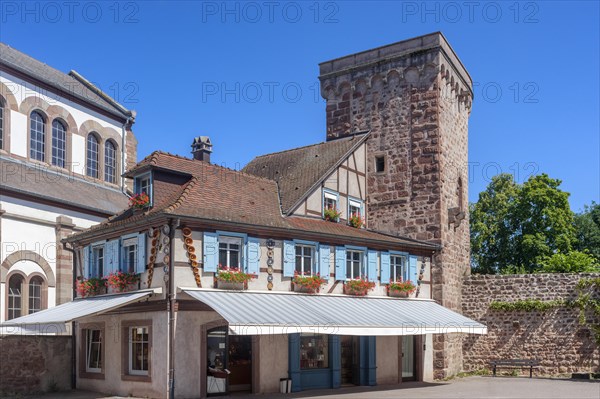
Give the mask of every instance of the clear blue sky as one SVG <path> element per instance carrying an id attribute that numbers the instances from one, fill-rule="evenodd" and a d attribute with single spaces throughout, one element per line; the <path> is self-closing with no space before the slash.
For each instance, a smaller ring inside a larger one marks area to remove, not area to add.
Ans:
<path id="1" fill-rule="evenodd" d="M 501 171 L 515 173 L 519 183 L 536 171 L 564 180 L 562 188 L 571 193 L 571 204 L 575 212 L 600 197 L 599 49 L 600 13 L 597 1 L 462 2 L 296 2 L 292 1 L 252 2 L 194 2 L 190 1 L 100 2 L 24 2 L 7 0 L 0 3 L 0 40 L 63 71 L 76 70 L 139 114 L 134 129 L 139 140 L 139 158 L 159 149 L 188 156 L 193 136 L 210 135 L 214 144 L 214 161 L 232 168 L 241 167 L 257 155 L 325 140 L 325 105 L 318 93 L 318 62 L 439 30 L 445 34 L 476 83 L 474 104 L 470 120 L 470 201 L 474 201 L 493 175 Z"/>

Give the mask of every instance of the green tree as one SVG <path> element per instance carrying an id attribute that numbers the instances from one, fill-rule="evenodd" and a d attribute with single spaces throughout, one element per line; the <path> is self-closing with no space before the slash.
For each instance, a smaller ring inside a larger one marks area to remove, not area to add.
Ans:
<path id="1" fill-rule="evenodd" d="M 591 273 L 600 271 L 600 265 L 594 256 L 584 252 L 573 250 L 566 254 L 560 253 L 556 253 L 542 260 L 542 266 L 539 271 L 543 273 Z"/>
<path id="2" fill-rule="evenodd" d="M 512 176 L 508 174 L 502 174 L 494 177 L 484 192 L 480 194 L 478 201 L 470 206 L 472 262 L 475 272 L 480 273 L 534 272 L 541 269 L 544 260 L 556 253 L 569 253 L 575 241 L 575 229 L 573 223 L 573 215 L 568 202 L 569 194 L 559 189 L 561 181 L 544 174 L 530 177 L 523 185 L 515 183 Z"/>
<path id="3" fill-rule="evenodd" d="M 574 223 L 576 231 L 576 238 L 575 249 L 582 251 L 587 251 L 599 261 L 600 261 L 600 204 L 593 202 L 590 206 L 585 205 L 584 211 L 575 215 Z"/>

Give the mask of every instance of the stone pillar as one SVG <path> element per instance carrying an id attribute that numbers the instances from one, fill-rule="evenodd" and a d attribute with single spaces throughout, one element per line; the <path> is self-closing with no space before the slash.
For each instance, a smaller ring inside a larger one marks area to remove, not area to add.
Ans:
<path id="1" fill-rule="evenodd" d="M 74 231 L 75 226 L 72 220 L 68 217 L 61 215 L 56 218 L 56 225 L 55 229 L 56 233 L 56 306 L 73 300 L 72 295 L 73 255 L 71 251 L 65 249 L 61 240 L 72 234 Z"/>
<path id="2" fill-rule="evenodd" d="M 439 244 L 444 248 L 432 257 L 432 288 L 433 298 L 452 310 L 461 311 L 461 287 L 463 275 L 469 272 L 469 237 L 467 209 L 467 152 L 468 118 L 470 113 L 472 96 L 472 80 L 442 34 L 431 34 L 340 58 L 320 64 L 321 93 L 327 103 L 327 139 L 331 140 L 367 130 L 371 132 L 367 144 L 368 219 L 370 228 L 381 231 Z M 434 338 L 434 378 L 442 378 L 459 372 L 462 367 L 462 352 L 460 339 L 439 335 Z M 384 158 L 384 171 L 376 171 L 376 161 Z"/>

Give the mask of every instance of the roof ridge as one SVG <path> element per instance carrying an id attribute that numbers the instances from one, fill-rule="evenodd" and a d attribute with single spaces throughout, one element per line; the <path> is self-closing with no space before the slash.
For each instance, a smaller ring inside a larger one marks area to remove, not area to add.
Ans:
<path id="1" fill-rule="evenodd" d="M 334 140 L 320 142 L 311 144 L 304 146 L 292 148 L 265 154 L 256 156 L 250 163 L 255 159 L 283 153 L 304 149 L 316 146 L 344 140 L 348 140 L 349 141 L 354 140 L 357 136 L 361 136 L 369 133 L 366 131 L 362 131 L 357 133 L 350 136 Z"/>
<path id="2" fill-rule="evenodd" d="M 254 175 L 243 171 L 230 168 L 216 164 L 196 160 L 192 158 L 186 157 L 181 155 L 175 154 L 160 150 L 155 150 L 136 165 L 136 167 L 132 168 L 131 171 L 136 170 L 138 165 L 145 161 L 147 159 L 151 157 L 155 157 L 158 155 L 163 155 L 186 161 L 197 163 L 200 166 L 205 166 L 222 169 L 229 172 L 234 173 L 254 179 L 271 183 L 272 183 L 276 180 L 266 178 Z M 154 165 L 158 164 L 155 162 L 150 162 Z"/>

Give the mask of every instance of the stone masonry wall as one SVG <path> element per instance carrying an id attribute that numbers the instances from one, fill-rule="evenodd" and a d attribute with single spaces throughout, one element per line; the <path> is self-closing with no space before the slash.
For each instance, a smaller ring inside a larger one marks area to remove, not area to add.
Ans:
<path id="1" fill-rule="evenodd" d="M 26 394 L 71 389 L 71 374 L 72 338 L 68 336 L 6 336 L 0 336 L 0 397 L 5 397 L 14 394 Z"/>
<path id="2" fill-rule="evenodd" d="M 493 310 L 488 307 L 492 301 L 512 302 L 527 299 L 536 299 L 546 301 L 559 299 L 572 300 L 577 298 L 576 284 L 581 278 L 592 277 L 600 277 L 600 274 L 534 274 L 530 275 L 473 275 L 465 278 L 463 288 L 463 314 L 488 326 L 488 335 L 469 335 L 463 341 L 463 363 L 465 371 L 472 371 L 488 368 L 489 360 L 514 358 L 535 359 L 541 360 L 541 367 L 539 373 L 548 375 L 567 374 L 575 372 L 600 372 L 600 350 L 588 328 L 579 324 L 577 308 L 561 307 L 544 311 L 511 311 Z"/>
<path id="3" fill-rule="evenodd" d="M 432 282 L 433 298 L 448 308 L 461 311 L 462 278 L 469 272 L 469 234 L 466 210 L 467 196 L 468 122 L 471 106 L 471 80 L 442 35 L 437 33 L 321 63 L 321 93 L 327 102 L 327 139 L 331 140 L 369 129 L 370 136 L 367 142 L 367 223 L 371 229 L 439 244 L 442 249 L 435 254 L 432 264 Z M 442 378 L 458 373 L 462 368 L 462 346 L 460 337 L 439 335 L 434 338 L 434 378 Z M 457 179 L 462 176 L 463 219 L 457 224 L 449 214 L 449 208 L 458 208 Z M 376 157 L 385 157 L 385 171 L 375 171 Z"/>

